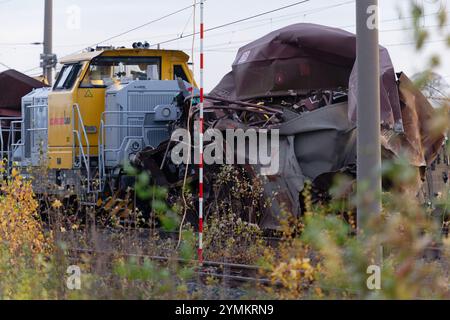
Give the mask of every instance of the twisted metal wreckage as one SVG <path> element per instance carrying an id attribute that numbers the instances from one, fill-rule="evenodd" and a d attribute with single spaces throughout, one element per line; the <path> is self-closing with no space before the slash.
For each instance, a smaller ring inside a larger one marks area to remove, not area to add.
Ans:
<path id="1" fill-rule="evenodd" d="M 259 176 L 259 165 L 241 165 L 252 179 L 260 179 L 263 187 L 263 197 L 272 199 L 257 222 L 265 229 L 276 229 L 278 225 L 277 215 L 284 209 L 296 215 L 302 214 L 300 195 L 306 180 L 312 181 L 313 188 L 326 194 L 336 174 L 344 173 L 354 178 L 356 174 L 356 95 L 357 90 L 356 65 L 356 36 L 343 30 L 312 24 L 295 24 L 273 32 L 240 48 L 230 71 L 205 99 L 205 129 L 212 128 L 224 131 L 228 129 L 278 129 L 280 142 L 279 158 L 280 166 L 278 174 L 270 176 Z M 407 191 L 419 195 L 430 168 L 438 157 L 445 138 L 443 134 L 435 134 L 429 124 L 435 110 L 404 73 L 396 74 L 387 49 L 380 46 L 380 67 L 382 138 L 383 158 L 388 159 L 404 155 L 417 172 L 417 184 L 407 187 Z M 145 150 L 137 156 L 142 167 L 150 171 L 156 183 L 162 185 L 180 186 L 182 174 L 171 176 L 171 168 L 165 159 L 173 143 L 168 142 L 153 150 Z M 187 105 L 179 126 L 191 125 L 199 115 L 195 106 L 190 111 Z M 215 172 L 212 166 L 206 169 L 207 182 Z M 235 149 L 235 154 L 244 153 L 248 159 L 248 150 Z M 195 170 L 188 170 L 190 178 L 195 180 Z M 427 193 L 432 195 L 436 193 L 428 188 Z M 192 116 L 188 123 L 188 113 Z"/>

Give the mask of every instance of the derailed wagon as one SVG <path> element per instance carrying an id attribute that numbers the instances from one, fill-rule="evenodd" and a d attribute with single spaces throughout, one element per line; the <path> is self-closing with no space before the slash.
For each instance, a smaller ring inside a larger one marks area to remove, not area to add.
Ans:
<path id="1" fill-rule="evenodd" d="M 263 198 L 270 199 L 270 205 L 259 208 L 264 212 L 257 221 L 264 229 L 276 229 L 278 225 L 278 216 L 283 209 L 297 216 L 302 214 L 300 194 L 308 180 L 320 192 L 326 193 L 337 173 L 344 173 L 352 177 L 356 177 L 356 95 L 358 88 L 356 74 L 356 36 L 343 30 L 312 24 L 295 24 L 273 32 L 240 48 L 230 71 L 206 98 L 205 111 L 206 129 L 215 129 L 224 132 L 228 129 L 235 129 L 263 131 L 277 129 L 279 133 L 279 169 L 276 174 L 260 175 L 261 164 L 242 164 L 246 175 L 263 186 Z M 431 129 L 430 123 L 435 111 L 423 95 L 403 73 L 396 74 L 388 52 L 384 47 L 380 47 L 381 127 L 383 157 L 387 159 L 402 156 L 416 169 L 416 184 L 405 186 L 405 190 L 415 195 L 419 195 L 427 170 L 436 158 L 443 144 L 444 135 Z M 148 163 L 157 158 L 155 150 L 146 150 L 137 157 Z M 250 148 L 232 148 L 232 156 L 251 157 Z M 153 176 L 160 177 L 165 174 L 154 164 L 150 169 Z M 197 106 L 192 106 L 190 125 L 198 117 Z M 215 165 L 205 172 L 214 181 Z"/>

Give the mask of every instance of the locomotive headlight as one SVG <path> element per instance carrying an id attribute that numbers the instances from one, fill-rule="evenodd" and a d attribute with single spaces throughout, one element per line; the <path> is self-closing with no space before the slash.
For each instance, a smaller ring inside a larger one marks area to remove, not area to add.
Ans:
<path id="1" fill-rule="evenodd" d="M 140 144 L 138 142 L 134 142 L 131 146 L 132 150 L 134 151 L 138 151 L 140 148 Z"/>
<path id="2" fill-rule="evenodd" d="M 171 110 L 168 108 L 164 108 L 162 111 L 162 115 L 165 117 L 170 117 L 171 113 Z"/>

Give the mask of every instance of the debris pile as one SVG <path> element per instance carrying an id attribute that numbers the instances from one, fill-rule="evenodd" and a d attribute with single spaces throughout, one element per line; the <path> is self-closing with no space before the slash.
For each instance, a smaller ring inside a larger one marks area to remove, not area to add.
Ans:
<path id="1" fill-rule="evenodd" d="M 295 24 L 273 32 L 240 48 L 230 71 L 205 99 L 205 129 L 217 129 L 223 132 L 229 129 L 279 130 L 279 170 L 273 175 L 260 175 L 261 166 L 247 163 L 241 165 L 251 179 L 260 179 L 264 189 L 262 197 L 271 201 L 258 222 L 264 229 L 276 229 L 278 225 L 277 215 L 284 210 L 295 215 L 302 214 L 301 193 L 306 181 L 311 181 L 318 194 L 326 194 L 336 173 L 344 173 L 354 178 L 356 174 L 356 97 L 358 88 L 356 74 L 356 36 L 343 30 L 312 24 Z M 396 74 L 387 50 L 380 46 L 380 68 L 382 139 L 383 157 L 388 158 L 406 156 L 411 165 L 417 168 L 417 184 L 406 188 L 417 195 L 424 179 L 424 169 L 434 161 L 443 143 L 444 135 L 434 133 L 428 124 L 435 112 L 428 101 L 404 74 Z M 198 117 L 198 109 L 195 105 L 192 109 L 187 108 L 187 115 L 179 125 L 193 129 L 193 124 Z M 233 148 L 234 156 L 250 159 L 249 148 L 241 149 Z M 158 169 L 162 159 L 153 164 L 152 176 L 162 179 L 166 174 Z M 210 182 L 214 180 L 215 166 L 206 166 L 206 174 Z M 190 179 L 195 179 L 195 170 L 189 170 Z M 141 154 L 142 162 L 150 160 Z M 166 144 L 160 151 L 170 148 Z M 153 150 L 147 154 L 158 154 Z"/>

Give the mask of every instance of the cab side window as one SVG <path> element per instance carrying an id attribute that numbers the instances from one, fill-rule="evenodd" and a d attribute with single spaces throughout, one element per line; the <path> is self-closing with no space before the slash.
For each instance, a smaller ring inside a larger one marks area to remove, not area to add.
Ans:
<path id="1" fill-rule="evenodd" d="M 174 69 L 173 70 L 174 78 L 175 80 L 179 78 L 187 82 L 189 82 L 189 80 L 184 70 L 181 65 L 174 65 Z"/>
<path id="2" fill-rule="evenodd" d="M 69 65 L 64 65 L 59 74 L 57 78 L 56 82 L 54 86 L 54 90 L 68 90 L 72 88 L 78 76 L 81 69 L 81 65 L 79 64 L 67 64 Z"/>
<path id="3" fill-rule="evenodd" d="M 90 64 L 89 70 L 84 78 L 81 83 L 80 88 L 102 88 L 106 87 L 105 83 L 105 79 L 113 79 L 113 65 L 95 64 Z"/>

